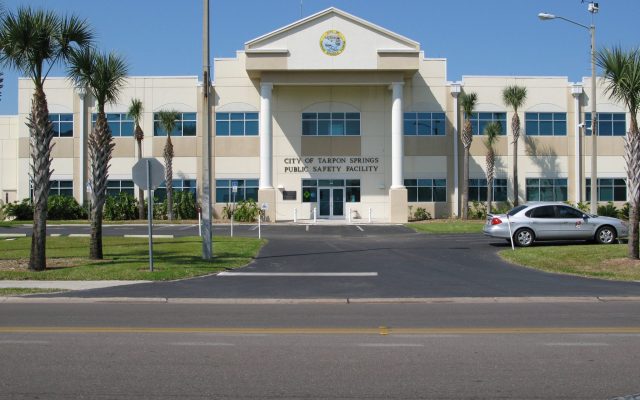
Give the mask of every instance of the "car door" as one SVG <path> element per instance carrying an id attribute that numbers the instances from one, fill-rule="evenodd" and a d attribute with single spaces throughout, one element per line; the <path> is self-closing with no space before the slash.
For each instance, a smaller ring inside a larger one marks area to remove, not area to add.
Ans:
<path id="1" fill-rule="evenodd" d="M 531 210 L 529 216 L 531 219 L 531 224 L 537 239 L 553 239 L 557 234 L 558 226 L 559 222 L 555 212 L 555 205 L 542 205 Z"/>
<path id="2" fill-rule="evenodd" d="M 558 205 L 556 208 L 557 215 L 562 221 L 560 235 L 562 239 L 587 239 L 591 235 L 592 227 L 588 222 L 588 219 L 583 218 L 584 213 L 572 207 L 562 205 Z"/>

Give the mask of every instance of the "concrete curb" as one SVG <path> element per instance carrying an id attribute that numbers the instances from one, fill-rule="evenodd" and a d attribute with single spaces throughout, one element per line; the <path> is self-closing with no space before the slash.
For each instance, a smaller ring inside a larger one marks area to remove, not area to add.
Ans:
<path id="1" fill-rule="evenodd" d="M 187 298 L 141 297 L 116 297 L 94 298 L 60 297 L 45 298 L 41 297 L 21 297 L 0 297 L 0 303 L 38 304 L 43 303 L 53 304 L 82 303 L 90 304 L 99 303 L 167 304 L 200 304 L 223 305 L 293 305 L 316 304 L 429 304 L 437 305 L 450 304 L 504 304 L 579 303 L 628 302 L 640 302 L 640 296 L 572 297 L 489 297 L 485 298 L 473 297 L 463 298 L 459 297 L 453 298 L 361 298 L 357 299 L 345 298 L 280 299 L 230 298 Z"/>

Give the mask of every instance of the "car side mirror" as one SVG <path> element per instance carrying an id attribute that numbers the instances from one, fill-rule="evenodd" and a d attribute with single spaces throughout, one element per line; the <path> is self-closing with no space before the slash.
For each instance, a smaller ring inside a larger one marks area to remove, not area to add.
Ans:
<path id="1" fill-rule="evenodd" d="M 583 214 L 582 217 L 585 221 L 586 220 L 589 218 L 589 215 L 585 214 Z"/>

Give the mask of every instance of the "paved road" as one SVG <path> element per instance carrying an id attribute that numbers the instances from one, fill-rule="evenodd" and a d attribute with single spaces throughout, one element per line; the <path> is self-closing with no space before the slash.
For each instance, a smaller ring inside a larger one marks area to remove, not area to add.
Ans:
<path id="1" fill-rule="evenodd" d="M 0 399 L 206 399 L 608 399 L 640 392 L 637 353 L 640 343 L 640 303 L 615 302 L 611 303 L 372 305 L 285 305 L 237 306 L 146 304 L 4 304 L 0 306 Z"/>
<path id="2" fill-rule="evenodd" d="M 272 225 L 266 227 L 263 233 L 268 242 L 253 262 L 233 276 L 211 276 L 175 282 L 163 282 L 74 292 L 63 296 L 98 297 L 244 298 L 364 298 L 457 297 L 564 296 L 640 296 L 640 283 L 622 283 L 549 274 L 507 264 L 496 255 L 497 251 L 509 248 L 505 241 L 486 238 L 479 234 L 455 235 L 434 235 L 418 234 L 402 226 L 294 226 Z M 251 226 L 245 226 L 235 232 L 244 235 L 256 235 Z M 172 232 L 180 232 L 180 228 L 174 228 Z"/>

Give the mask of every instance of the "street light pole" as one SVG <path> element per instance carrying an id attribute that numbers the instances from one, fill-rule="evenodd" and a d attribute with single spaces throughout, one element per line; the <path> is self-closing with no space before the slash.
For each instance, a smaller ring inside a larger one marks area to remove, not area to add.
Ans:
<path id="1" fill-rule="evenodd" d="M 203 95 L 202 102 L 202 167 L 202 205 L 201 209 L 202 219 L 202 259 L 207 260 L 212 258 L 213 248 L 212 241 L 211 218 L 211 142 L 210 97 L 211 92 L 210 75 L 210 58 L 209 35 L 209 0 L 203 0 L 203 86 L 202 91 Z"/>
<path id="2" fill-rule="evenodd" d="M 588 5 L 588 10 L 592 15 L 592 22 L 590 26 L 585 25 L 563 17 L 547 13 L 538 13 L 539 19 L 544 20 L 560 19 L 568 22 L 588 30 L 590 34 L 591 44 L 591 93 L 590 97 L 591 111 L 591 137 L 592 141 L 591 170 L 590 214 L 597 214 L 597 203 L 598 199 L 597 194 L 598 185 L 597 178 L 597 150 L 598 122 L 596 98 L 597 87 L 596 86 L 596 58 L 595 35 L 595 24 L 593 20 L 593 15 L 599 11 L 599 7 L 598 3 L 590 2 Z"/>

